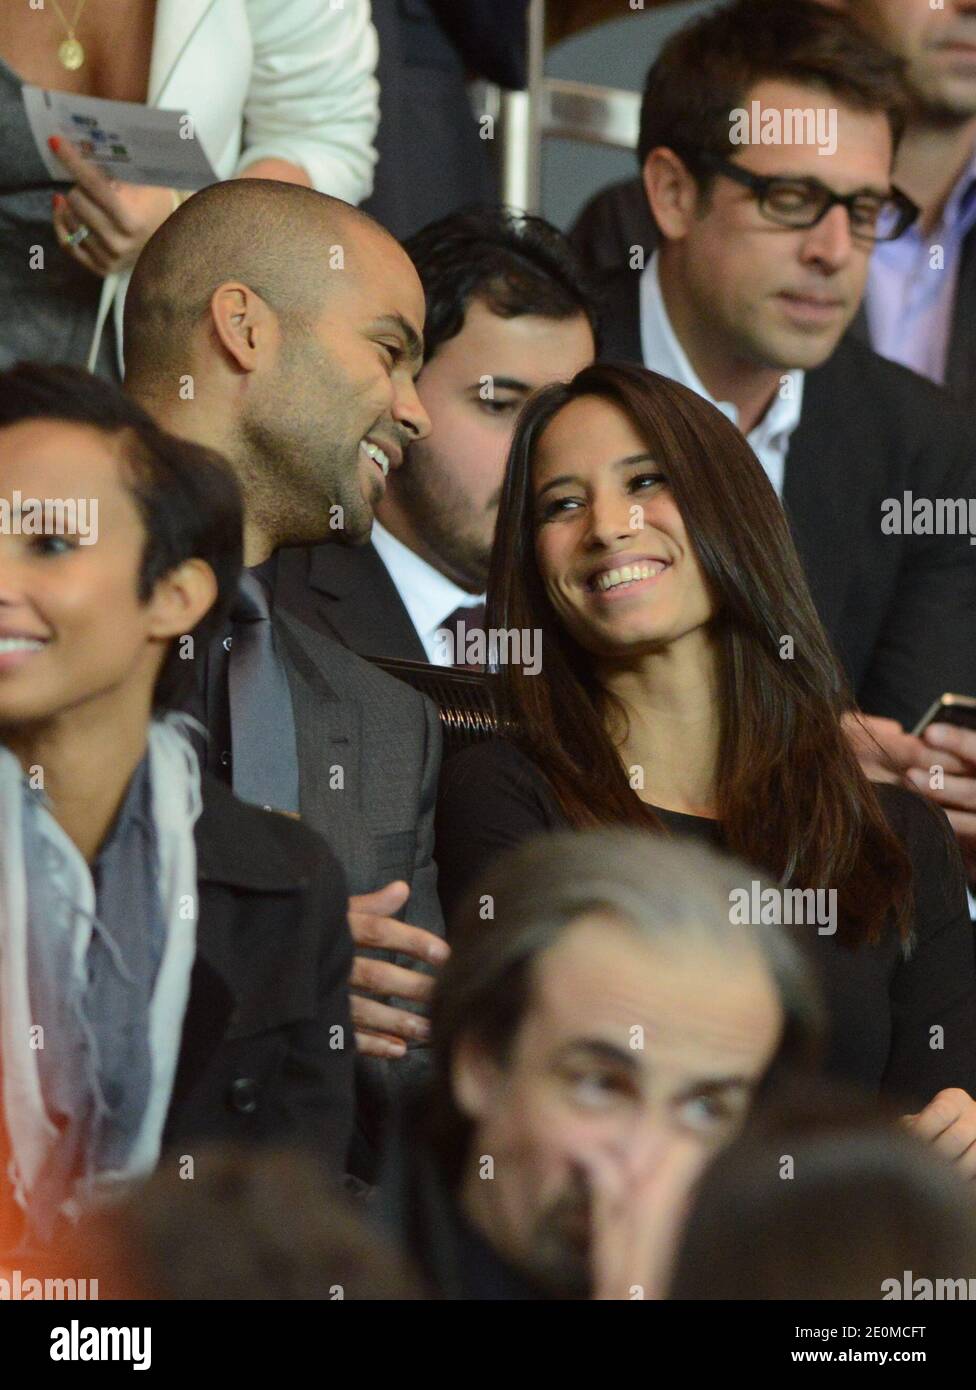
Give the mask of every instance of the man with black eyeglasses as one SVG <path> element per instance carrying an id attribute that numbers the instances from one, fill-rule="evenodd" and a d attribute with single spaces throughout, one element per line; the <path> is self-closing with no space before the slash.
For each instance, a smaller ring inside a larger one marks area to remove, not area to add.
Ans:
<path id="1" fill-rule="evenodd" d="M 650 71 L 643 99 L 639 152 L 645 193 L 658 230 L 658 249 L 644 259 L 634 247 L 630 267 L 609 280 L 604 356 L 640 361 L 708 397 L 744 431 L 785 507 L 818 609 L 844 664 L 871 738 L 852 722 L 852 736 L 869 771 L 882 775 L 876 739 L 900 768 L 927 767 L 937 760 L 951 776 L 966 770 L 908 733 L 943 691 L 976 695 L 976 552 L 967 535 L 926 534 L 915 503 L 975 496 L 973 420 L 940 389 L 845 334 L 860 306 L 873 247 L 904 233 L 918 211 L 891 182 L 892 161 L 905 123 L 906 106 L 899 63 L 847 18 L 810 0 L 738 0 L 674 34 Z M 895 529 L 886 500 L 897 500 L 900 525 Z"/>

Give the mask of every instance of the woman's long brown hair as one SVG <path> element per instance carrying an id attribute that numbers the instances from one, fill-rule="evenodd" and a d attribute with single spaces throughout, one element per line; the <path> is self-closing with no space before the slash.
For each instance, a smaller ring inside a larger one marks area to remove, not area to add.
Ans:
<path id="1" fill-rule="evenodd" d="M 660 820 L 633 790 L 608 729 L 612 700 L 595 678 L 592 657 L 565 630 L 549 602 L 536 564 L 533 460 L 540 434 L 566 404 L 582 397 L 596 396 L 623 411 L 663 471 L 714 600 L 721 728 L 716 807 L 728 848 L 792 888 L 836 888 L 840 938 L 851 945 L 878 938 L 887 922 L 906 933 L 911 913 L 911 864 L 844 734 L 840 720 L 854 702 L 816 611 L 780 503 L 750 447 L 736 427 L 712 405 L 678 383 L 634 365 L 600 363 L 583 369 L 571 383 L 546 387 L 531 398 L 521 413 L 510 451 L 490 568 L 487 621 L 490 629 L 541 630 L 542 668 L 535 676 L 516 663 L 501 665 L 498 680 L 501 714 L 512 723 L 521 746 L 543 772 L 571 826 L 624 822 L 664 830 Z M 792 655 L 781 656 L 785 637 L 792 638 Z"/>

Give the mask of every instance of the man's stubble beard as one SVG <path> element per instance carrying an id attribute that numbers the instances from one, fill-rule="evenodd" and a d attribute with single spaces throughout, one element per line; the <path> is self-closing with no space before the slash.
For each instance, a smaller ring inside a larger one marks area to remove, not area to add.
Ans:
<path id="1" fill-rule="evenodd" d="M 343 403 L 350 397 L 346 379 L 317 344 L 303 338 L 288 337 L 279 378 L 241 417 L 241 475 L 249 509 L 258 523 L 280 546 L 334 542 L 356 545 L 368 540 L 379 487 L 378 479 L 372 507 L 363 497 L 360 485 L 358 440 L 351 446 L 349 437 L 356 427 Z M 334 525 L 333 507 L 340 507 L 342 526 Z M 334 404 L 323 413 L 323 399 Z"/>
<path id="2" fill-rule="evenodd" d="M 750 331 L 739 335 L 732 350 L 733 358 L 750 364 L 760 370 L 779 373 L 785 375 L 795 370 L 810 371 L 816 370 L 832 357 L 855 317 L 864 293 L 863 288 L 855 309 L 845 308 L 838 328 L 834 329 L 830 338 L 811 332 L 808 336 L 797 330 L 788 330 L 785 325 L 764 324 L 759 318 L 750 326 Z"/>
<path id="3" fill-rule="evenodd" d="M 927 76 L 920 61 L 917 69 L 909 57 L 906 80 L 910 104 L 910 122 L 936 130 L 948 132 L 973 120 L 976 115 L 976 74 L 967 82 L 962 92 L 957 96 L 950 96 L 944 86 L 945 78 L 939 79 L 934 72 Z M 966 79 L 955 79 L 958 84 Z"/>
<path id="4" fill-rule="evenodd" d="M 912 105 L 912 117 L 923 126 L 942 131 L 952 131 L 973 121 L 976 116 L 976 80 L 971 85 L 971 97 L 953 102 L 943 95 L 936 93 L 928 94 L 921 90 L 913 88 L 914 98 Z"/>
<path id="5" fill-rule="evenodd" d="M 430 550 L 440 563 L 435 567 L 447 569 L 448 577 L 474 593 L 483 593 L 487 584 L 491 547 L 490 539 L 487 547 L 478 528 L 478 518 L 469 516 L 470 508 L 463 494 L 445 470 L 430 466 L 431 455 L 426 452 L 423 445 L 415 442 L 410 447 L 395 482 L 397 502 L 409 518 L 415 533 L 423 538 Z M 500 495 L 500 490 L 489 502 L 493 530 Z"/>
<path id="6" fill-rule="evenodd" d="M 592 1285 L 591 1250 L 591 1204 L 589 1194 L 578 1175 L 574 1175 L 570 1188 L 544 1210 L 536 1220 L 530 1257 L 525 1266 L 526 1273 L 553 1297 L 567 1299 L 585 1299 L 590 1296 Z"/>

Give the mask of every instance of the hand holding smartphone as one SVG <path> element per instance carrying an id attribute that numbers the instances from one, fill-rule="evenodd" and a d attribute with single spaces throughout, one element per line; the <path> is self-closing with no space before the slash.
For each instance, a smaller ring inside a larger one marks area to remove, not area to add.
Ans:
<path id="1" fill-rule="evenodd" d="M 919 723 L 912 731 L 914 736 L 920 737 L 928 726 L 935 723 L 945 723 L 976 731 L 976 698 L 952 693 L 945 693 L 932 704 Z"/>

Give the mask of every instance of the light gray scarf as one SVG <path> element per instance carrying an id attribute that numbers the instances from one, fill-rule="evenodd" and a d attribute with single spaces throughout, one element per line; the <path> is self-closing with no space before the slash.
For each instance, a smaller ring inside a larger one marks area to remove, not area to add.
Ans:
<path id="1" fill-rule="evenodd" d="M 60 828 L 8 749 L 0 748 L 0 1046 L 5 1120 L 11 1147 L 10 1178 L 34 1239 L 45 1239 L 59 1213 L 73 1217 L 91 1203 L 152 1171 L 156 1164 L 174 1077 L 196 943 L 197 893 L 194 826 L 201 809 L 199 768 L 181 716 L 172 716 L 150 727 L 147 756 L 131 781 L 120 815 L 96 862 L 100 888 L 76 846 Z"/>

